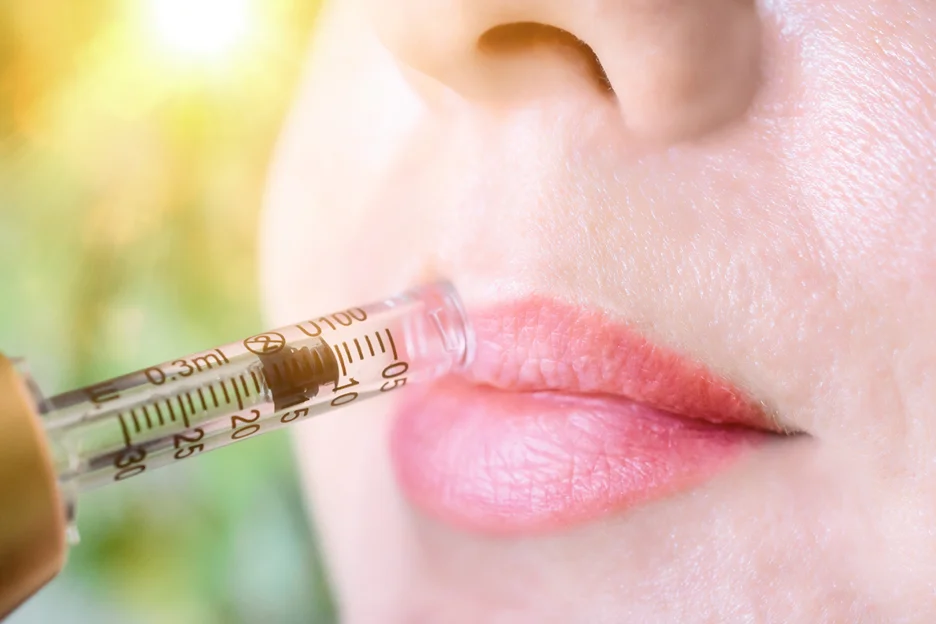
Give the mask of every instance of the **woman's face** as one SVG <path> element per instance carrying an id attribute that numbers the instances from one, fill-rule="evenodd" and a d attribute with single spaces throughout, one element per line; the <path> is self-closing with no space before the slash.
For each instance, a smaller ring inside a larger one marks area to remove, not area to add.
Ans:
<path id="1" fill-rule="evenodd" d="M 926 1 L 697 0 L 338 0 L 324 8 L 307 72 L 273 168 L 263 242 L 264 286 L 271 321 L 283 323 L 377 298 L 439 276 L 451 278 L 477 322 L 479 363 L 464 377 L 355 406 L 301 429 L 298 444 L 316 520 L 346 622 L 740 622 L 934 621 L 936 614 L 936 108 L 936 5 Z"/>

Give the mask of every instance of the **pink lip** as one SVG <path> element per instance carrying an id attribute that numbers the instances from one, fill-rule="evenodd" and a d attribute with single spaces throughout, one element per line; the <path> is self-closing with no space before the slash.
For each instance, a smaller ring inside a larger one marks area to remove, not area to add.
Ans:
<path id="1" fill-rule="evenodd" d="M 477 356 L 468 377 L 448 379 L 405 395 L 392 431 L 392 457 L 398 481 L 409 500 L 426 513 L 462 528 L 493 533 L 526 534 L 557 529 L 632 507 L 700 484 L 724 469 L 746 451 L 767 440 L 777 428 L 758 406 L 737 390 L 702 367 L 650 343 L 628 327 L 616 324 L 600 313 L 584 311 L 544 299 L 519 301 L 471 316 L 477 333 Z"/>

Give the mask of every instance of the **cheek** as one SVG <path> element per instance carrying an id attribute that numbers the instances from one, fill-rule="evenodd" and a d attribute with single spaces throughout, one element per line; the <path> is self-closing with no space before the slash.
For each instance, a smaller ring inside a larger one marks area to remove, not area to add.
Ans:
<path id="1" fill-rule="evenodd" d="M 936 156 L 936 98 L 931 74 L 936 55 L 930 22 L 919 18 L 920 7 L 913 3 L 878 6 L 853 2 L 831 16 L 818 6 L 806 10 L 822 15 L 802 32 L 802 98 L 781 150 L 801 212 L 817 234 L 816 256 L 834 293 L 828 313 L 832 329 L 840 334 L 828 368 L 839 394 L 826 408 L 844 416 L 831 423 L 845 430 L 829 432 L 831 438 L 859 437 L 869 449 L 885 447 L 895 465 L 909 460 L 905 448 L 936 437 L 932 419 L 916 417 L 931 412 L 936 372 L 936 341 L 928 337 L 936 302 L 936 220 L 932 162 Z M 852 28 L 841 29 L 842 16 L 849 12 Z"/>
<path id="2" fill-rule="evenodd" d="M 920 20 L 913 3 L 888 6 L 885 11 L 868 4 L 852 10 L 849 18 L 862 28 L 836 29 L 834 23 L 823 24 L 803 35 L 803 97 L 797 122 L 791 128 L 791 137 L 807 137 L 806 141 L 786 143 L 785 160 L 800 164 L 792 170 L 791 183 L 803 191 L 802 204 L 808 209 L 827 247 L 826 262 L 838 264 L 841 279 L 875 299 L 889 300 L 911 282 L 932 283 L 936 270 L 936 223 L 932 207 L 934 199 L 932 165 L 936 156 L 936 87 L 931 77 L 936 50 L 928 22 Z"/>
<path id="3" fill-rule="evenodd" d="M 383 403 L 350 407 L 297 428 L 295 446 L 308 499 L 314 512 L 312 520 L 326 556 L 333 589 L 337 591 L 342 602 L 357 610 L 370 611 L 372 606 L 393 604 L 393 597 L 405 593 L 413 547 L 405 511 L 392 481 L 387 452 L 388 405 Z"/>
<path id="4" fill-rule="evenodd" d="M 386 279 L 368 267 L 394 265 L 401 245 L 399 233 L 374 237 L 376 210 L 392 213 L 397 209 L 375 193 L 390 172 L 391 164 L 422 108 L 400 77 L 390 56 L 367 29 L 361 28 L 352 3 L 332 3 L 321 18 L 322 25 L 311 52 L 308 70 L 275 154 L 266 196 L 259 255 L 265 311 L 271 323 L 287 323 L 318 311 L 358 304 L 365 300 L 386 295 L 405 285 Z"/>

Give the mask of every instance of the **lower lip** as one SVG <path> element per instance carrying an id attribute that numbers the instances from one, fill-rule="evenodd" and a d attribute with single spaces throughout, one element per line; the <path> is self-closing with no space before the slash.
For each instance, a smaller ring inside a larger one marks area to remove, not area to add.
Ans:
<path id="1" fill-rule="evenodd" d="M 772 436 L 761 431 L 677 417 L 619 397 L 600 397 L 544 392 L 516 393 L 479 386 L 451 378 L 423 390 L 406 394 L 392 430 L 391 453 L 398 481 L 409 501 L 427 514 L 462 529 L 498 534 L 532 534 L 556 530 L 631 508 L 697 486 L 729 467 L 733 461 Z"/>

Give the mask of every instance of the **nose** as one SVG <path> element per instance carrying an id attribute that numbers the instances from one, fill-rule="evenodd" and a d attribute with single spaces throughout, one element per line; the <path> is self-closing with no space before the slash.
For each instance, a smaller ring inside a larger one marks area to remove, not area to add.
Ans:
<path id="1" fill-rule="evenodd" d="M 606 102 L 616 105 L 630 134 L 653 140 L 675 141 L 710 132 L 744 113 L 757 89 L 760 57 L 760 22 L 754 0 L 369 0 L 380 39 L 401 62 L 468 99 L 491 104 L 530 106 L 533 102 L 548 100 Z"/>

